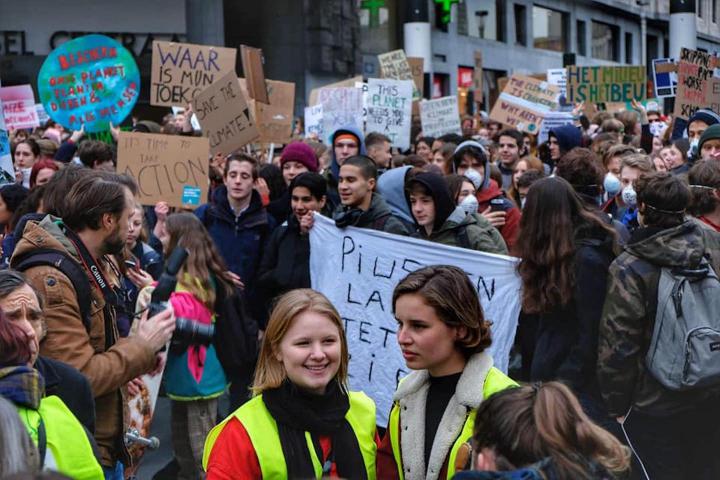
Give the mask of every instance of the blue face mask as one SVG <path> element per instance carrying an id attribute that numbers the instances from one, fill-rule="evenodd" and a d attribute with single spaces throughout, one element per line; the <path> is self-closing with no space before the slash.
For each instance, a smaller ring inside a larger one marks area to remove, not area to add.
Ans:
<path id="1" fill-rule="evenodd" d="M 631 183 L 630 185 L 626 186 L 622 191 L 622 199 L 626 206 L 630 208 L 636 208 L 637 204 L 637 195 Z"/>
<path id="2" fill-rule="evenodd" d="M 607 173 L 603 183 L 603 187 L 605 191 L 609 197 L 614 197 L 620 192 L 621 188 L 621 183 L 619 179 L 615 175 L 611 173 Z"/>

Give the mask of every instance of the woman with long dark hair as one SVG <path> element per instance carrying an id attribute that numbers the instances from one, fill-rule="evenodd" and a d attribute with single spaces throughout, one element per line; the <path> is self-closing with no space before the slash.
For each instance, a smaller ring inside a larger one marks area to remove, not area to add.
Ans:
<path id="1" fill-rule="evenodd" d="M 605 296 L 608 268 L 615 256 L 616 234 L 611 226 L 586 206 L 568 182 L 558 177 L 541 179 L 533 184 L 528 193 L 514 254 L 522 259 L 517 268 L 523 284 L 522 303 L 524 314 L 536 314 L 538 321 L 534 342 L 534 352 L 530 366 L 530 380 L 535 381 L 561 380 L 567 383 L 579 398 L 587 413 L 597 421 L 611 428 L 617 424 L 608 418 L 599 390 L 596 372 L 598 331 Z"/>

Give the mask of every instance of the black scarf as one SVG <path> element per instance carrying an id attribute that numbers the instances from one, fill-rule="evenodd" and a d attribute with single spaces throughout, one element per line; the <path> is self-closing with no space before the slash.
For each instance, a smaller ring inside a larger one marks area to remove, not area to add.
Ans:
<path id="1" fill-rule="evenodd" d="M 323 458 L 318 436 L 330 436 L 333 444 L 329 459 L 336 464 L 338 473 L 341 478 L 367 480 L 367 474 L 356 436 L 345 416 L 349 408 L 349 396 L 340 389 L 336 381 L 331 382 L 323 395 L 316 395 L 303 391 L 289 381 L 285 381 L 280 387 L 263 392 L 263 400 L 268 410 L 276 421 L 287 469 L 289 479 L 303 479 L 316 478 L 305 436 L 305 430 L 311 433 L 318 459 L 322 462 Z"/>

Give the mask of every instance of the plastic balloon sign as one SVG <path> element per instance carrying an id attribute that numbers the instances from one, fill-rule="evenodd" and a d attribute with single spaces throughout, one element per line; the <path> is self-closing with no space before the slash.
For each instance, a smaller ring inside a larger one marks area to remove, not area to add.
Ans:
<path id="1" fill-rule="evenodd" d="M 40 99 L 50 117 L 68 129 L 78 130 L 84 125 L 86 132 L 99 132 L 109 130 L 109 124 L 118 125 L 130 114 L 139 96 L 140 86 L 140 75 L 137 65 L 130 52 L 119 43 L 111 38 L 101 35 L 88 35 L 68 41 L 52 51 L 43 64 L 38 75 L 38 88 Z"/>

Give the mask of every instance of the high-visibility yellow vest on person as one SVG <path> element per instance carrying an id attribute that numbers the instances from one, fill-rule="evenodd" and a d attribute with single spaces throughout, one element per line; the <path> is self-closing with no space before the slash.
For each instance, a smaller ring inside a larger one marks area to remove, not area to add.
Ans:
<path id="1" fill-rule="evenodd" d="M 207 470 L 209 458 L 216 441 L 228 421 L 234 417 L 242 423 L 251 441 L 258 459 L 263 479 L 276 479 L 287 478 L 287 467 L 280 440 L 277 424 L 265 405 L 260 394 L 243 405 L 221 423 L 212 429 L 206 440 L 203 457 L 203 468 Z M 376 480 L 376 445 L 375 441 L 376 423 L 376 408 L 374 402 L 362 392 L 349 392 L 350 407 L 345 417 L 356 435 L 366 469 L 368 480 Z M 317 480 L 323 477 L 323 469 L 321 461 L 317 456 L 310 433 L 305 432 L 308 447 Z"/>
<path id="2" fill-rule="evenodd" d="M 458 453 L 461 447 L 472 437 L 476 415 L 476 411 L 472 410 L 468 415 L 466 419 L 460 434 L 454 443 L 450 451 L 448 459 L 447 478 L 449 480 L 456 474 L 456 461 Z M 390 438 L 393 454 L 398 470 L 400 480 L 404 480 L 404 474 L 401 454 L 399 434 L 400 420 L 400 409 L 397 401 L 393 406 L 390 413 L 388 432 Z M 493 366 L 488 372 L 483 385 L 483 399 L 487 398 L 493 394 L 511 387 L 518 387 L 516 382 Z"/>
<path id="3" fill-rule="evenodd" d="M 76 480 L 104 480 L 104 473 L 95 456 L 86 432 L 81 424 L 59 397 L 55 396 L 49 396 L 42 399 L 38 410 L 18 406 L 18 413 L 33 441 L 38 445 L 41 419 L 44 425 L 46 443 L 45 450 L 44 469 L 57 471 Z"/>

